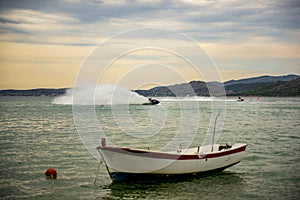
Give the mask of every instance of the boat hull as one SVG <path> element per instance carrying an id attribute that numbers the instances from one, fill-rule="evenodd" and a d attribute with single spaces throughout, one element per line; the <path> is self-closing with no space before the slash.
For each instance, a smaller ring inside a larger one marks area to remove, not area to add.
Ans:
<path id="1" fill-rule="evenodd" d="M 147 173 L 138 173 L 118 172 L 109 172 L 109 174 L 112 180 L 116 182 L 132 180 L 136 181 L 137 180 L 154 180 L 158 179 L 161 180 L 162 178 L 165 179 L 175 179 L 192 177 L 197 176 L 205 175 L 209 175 L 215 173 L 220 172 L 234 165 L 239 163 L 240 161 L 239 162 L 231 164 L 230 165 L 215 169 L 207 171 L 198 172 L 182 174 L 167 174 Z"/>
<path id="2" fill-rule="evenodd" d="M 116 181 L 149 177 L 162 177 L 186 175 L 193 175 L 205 173 L 209 173 L 223 170 L 240 162 L 246 149 L 246 144 L 235 144 L 231 148 L 219 151 L 214 151 L 212 152 L 208 151 L 205 153 L 201 151 L 208 148 L 208 147 L 188 149 L 170 153 L 140 150 L 125 148 L 103 147 L 97 147 L 97 148 L 105 163 L 109 174 L 113 181 Z"/>

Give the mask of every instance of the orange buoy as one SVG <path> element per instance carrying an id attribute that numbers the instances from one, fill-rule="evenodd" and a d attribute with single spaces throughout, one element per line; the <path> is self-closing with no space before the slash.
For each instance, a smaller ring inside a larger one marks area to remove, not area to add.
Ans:
<path id="1" fill-rule="evenodd" d="M 47 179 L 56 179 L 57 177 L 57 171 L 53 168 L 48 168 L 45 173 Z"/>

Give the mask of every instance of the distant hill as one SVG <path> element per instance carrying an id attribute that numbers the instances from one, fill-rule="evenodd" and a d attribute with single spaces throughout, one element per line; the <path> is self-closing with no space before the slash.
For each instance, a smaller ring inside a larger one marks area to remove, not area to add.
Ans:
<path id="1" fill-rule="evenodd" d="M 266 83 L 257 87 L 253 89 L 247 90 L 241 93 L 241 94 L 246 96 L 250 95 L 261 96 L 300 96 L 300 78 L 297 78 L 297 79 L 289 81 L 282 81 Z"/>
<path id="2" fill-rule="evenodd" d="M 148 90 L 134 90 L 139 94 L 145 96 L 159 97 L 166 96 L 210 96 L 210 92 L 209 89 L 214 92 L 216 96 L 224 93 L 223 87 L 223 84 L 218 82 L 214 82 L 206 83 L 202 81 L 192 81 L 188 83 L 183 83 L 174 85 L 164 86 L 155 87 Z"/>
<path id="3" fill-rule="evenodd" d="M 177 85 L 163 86 L 155 87 L 151 89 L 147 90 L 138 90 L 134 91 L 144 96 L 184 96 L 193 95 L 194 97 L 195 93 L 199 96 L 207 96 L 209 93 L 205 82 L 199 81 L 193 81 L 189 83 L 175 84 Z"/>
<path id="4" fill-rule="evenodd" d="M 238 80 L 233 80 L 225 82 L 224 84 L 219 82 L 214 82 L 192 81 L 188 83 L 183 83 L 174 85 L 164 86 L 155 87 L 148 90 L 134 90 L 139 94 L 147 97 L 168 96 L 216 96 L 223 94 L 224 86 L 225 84 L 225 91 L 228 96 L 251 96 L 249 95 L 258 96 L 300 96 L 300 76 L 296 75 L 288 75 L 284 76 L 263 76 L 257 77 Z M 19 90 L 0 90 L 0 96 L 57 96 L 64 95 L 68 88 L 53 89 L 49 89 L 39 88 L 41 89 Z M 208 88 L 213 89 L 214 94 L 210 93 Z"/>
<path id="5" fill-rule="evenodd" d="M 300 76 L 296 75 L 287 75 L 285 76 L 263 76 L 238 80 L 234 80 L 225 82 L 224 84 L 228 95 L 246 94 L 250 95 L 249 91 L 253 91 L 265 85 L 272 85 L 272 83 L 276 83 L 280 84 L 286 82 L 287 82 L 300 78 Z"/>
<path id="6" fill-rule="evenodd" d="M 258 96 L 300 96 L 300 86 L 299 79 L 300 81 L 300 76 L 296 75 L 289 75 L 285 76 L 263 76 L 245 79 L 228 81 L 224 83 L 226 92 L 227 95 L 232 96 L 244 95 L 245 96 L 253 95 Z M 134 91 L 146 97 L 154 96 L 152 97 L 163 96 L 211 96 L 208 89 L 213 87 L 213 91 L 218 91 L 212 96 L 216 96 L 222 92 L 223 87 L 223 83 L 217 82 L 210 82 L 206 83 L 202 81 L 190 81 L 192 82 L 167 86 L 163 86 L 152 88 L 148 90 L 136 90 Z"/>
<path id="7" fill-rule="evenodd" d="M 233 85 L 238 84 L 252 84 L 263 83 L 276 82 L 281 81 L 285 82 L 286 81 L 290 81 L 295 79 L 300 78 L 300 76 L 296 75 L 292 75 L 276 76 L 270 76 L 264 75 L 266 76 L 262 76 L 250 78 L 236 80 L 232 80 L 225 82 L 224 83 L 225 86 Z"/>
<path id="8" fill-rule="evenodd" d="M 21 90 L 0 90 L 0 96 L 57 96 L 64 95 L 67 89 L 70 89 L 68 88 L 52 89 L 48 89 L 40 88 L 39 89 Z"/>

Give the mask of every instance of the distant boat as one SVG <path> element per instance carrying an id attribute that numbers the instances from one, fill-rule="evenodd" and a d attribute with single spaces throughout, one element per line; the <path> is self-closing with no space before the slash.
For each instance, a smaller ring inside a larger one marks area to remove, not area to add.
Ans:
<path id="1" fill-rule="evenodd" d="M 155 105 L 161 103 L 159 101 L 155 99 L 149 98 L 148 101 L 150 102 L 144 103 L 142 104 L 144 105 Z"/>
<path id="2" fill-rule="evenodd" d="M 184 175 L 193 175 L 221 171 L 238 163 L 241 161 L 245 152 L 247 144 L 235 144 L 231 146 L 227 145 L 223 146 L 217 144 L 213 145 L 207 145 L 205 146 L 186 149 L 182 149 L 172 152 L 153 151 L 137 149 L 112 147 L 106 146 L 98 146 L 97 148 L 106 166 L 108 173 L 113 181 L 121 181 L 133 179 L 138 179 L 175 176 Z"/>
<path id="3" fill-rule="evenodd" d="M 244 101 L 244 99 L 239 96 L 237 101 Z"/>

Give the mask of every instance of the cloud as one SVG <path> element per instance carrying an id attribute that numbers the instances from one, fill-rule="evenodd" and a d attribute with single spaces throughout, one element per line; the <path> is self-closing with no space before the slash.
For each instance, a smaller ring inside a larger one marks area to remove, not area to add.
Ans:
<path id="1" fill-rule="evenodd" d="M 277 75 L 289 73 L 300 74 L 300 67 L 299 69 L 300 59 L 300 46 L 296 43 L 280 42 L 271 38 L 265 37 L 253 37 L 242 43 L 235 42 L 213 43 L 207 43 L 201 44 L 209 53 L 215 62 L 221 70 L 223 75 L 225 75 L 226 79 L 231 76 L 240 77 L 238 76 L 243 75 L 242 77 L 250 77 L 250 75 L 269 74 Z M 231 72 L 236 71 L 236 74 Z"/>
<path id="2" fill-rule="evenodd" d="M 94 0 L 86 1 L 66 0 L 60 1 L 56 0 L 50 1 L 36 1 L 28 0 L 18 4 L 14 1 L 2 1 L 0 19 L 2 31 L 9 30 L 16 32 L 28 32 L 31 34 L 37 34 L 41 31 L 50 31 L 48 35 L 53 35 L 63 33 L 73 35 L 85 35 L 85 31 L 90 35 L 107 36 L 122 31 L 143 26 L 154 26 L 170 28 L 181 31 L 192 36 L 197 40 L 206 41 L 243 40 L 244 38 L 261 36 L 266 37 L 273 37 L 279 40 L 287 40 L 287 35 L 298 30 L 300 18 L 299 13 L 299 4 L 295 1 L 249 1 L 243 0 L 235 1 L 231 0 L 223 1 L 208 1 L 180 0 L 176 1 L 154 0 L 134 1 L 136 0 L 101 1 Z"/>
<path id="3" fill-rule="evenodd" d="M 92 47 L 51 45 L 20 43 L 13 43 L 1 43 L 0 54 L 0 88 L 22 88 L 55 87 L 71 87 L 73 83 L 81 63 L 91 50 Z"/>
<path id="4" fill-rule="evenodd" d="M 1 29 L 11 30 L 13 32 L 17 32 L 33 34 L 44 32 L 51 33 L 53 34 L 54 31 L 58 31 L 61 32 L 67 30 L 70 24 L 74 24 L 78 21 L 76 19 L 59 13 L 44 13 L 39 11 L 23 9 L 17 9 L 13 10 L 8 10 L 0 13 L 1 25 Z"/>
<path id="5" fill-rule="evenodd" d="M 29 65 L 34 62 L 41 50 L 56 56 L 49 58 L 43 58 L 41 64 L 50 68 L 52 63 L 63 64 L 72 57 L 82 57 L 78 49 L 85 48 L 91 49 L 119 32 L 142 27 L 159 27 L 179 31 L 191 37 L 206 49 L 219 66 L 223 72 L 228 72 L 228 77 L 236 69 L 236 74 L 246 76 L 250 74 L 285 72 L 299 73 L 300 60 L 299 56 L 300 22 L 300 3 L 296 0 L 267 0 L 263 1 L 257 0 L 250 1 L 246 0 L 209 0 L 205 1 L 191 0 L 119 0 L 115 1 L 105 0 L 47 0 L 43 1 L 29 0 L 18 1 L 12 0 L 8 1 L 0 1 L 0 49 L 3 61 L 0 65 L 0 70 L 5 68 L 8 75 L 7 67 L 11 63 L 16 71 L 22 61 Z M 122 40 L 118 45 L 126 45 L 125 41 L 129 44 L 143 38 L 136 34 Z M 35 49 L 27 58 L 15 51 L 18 43 L 24 51 Z M 163 42 L 167 39 L 165 35 L 157 35 L 157 42 Z M 127 64 L 135 63 L 137 57 L 130 60 L 124 60 Z M 180 48 L 184 48 L 177 40 L 172 43 Z M 46 46 L 51 47 L 55 46 L 55 50 L 48 51 Z M 144 55 L 139 59 L 147 59 Z M 70 68 L 72 64 L 66 64 Z M 253 70 L 249 70 L 250 66 Z"/>

